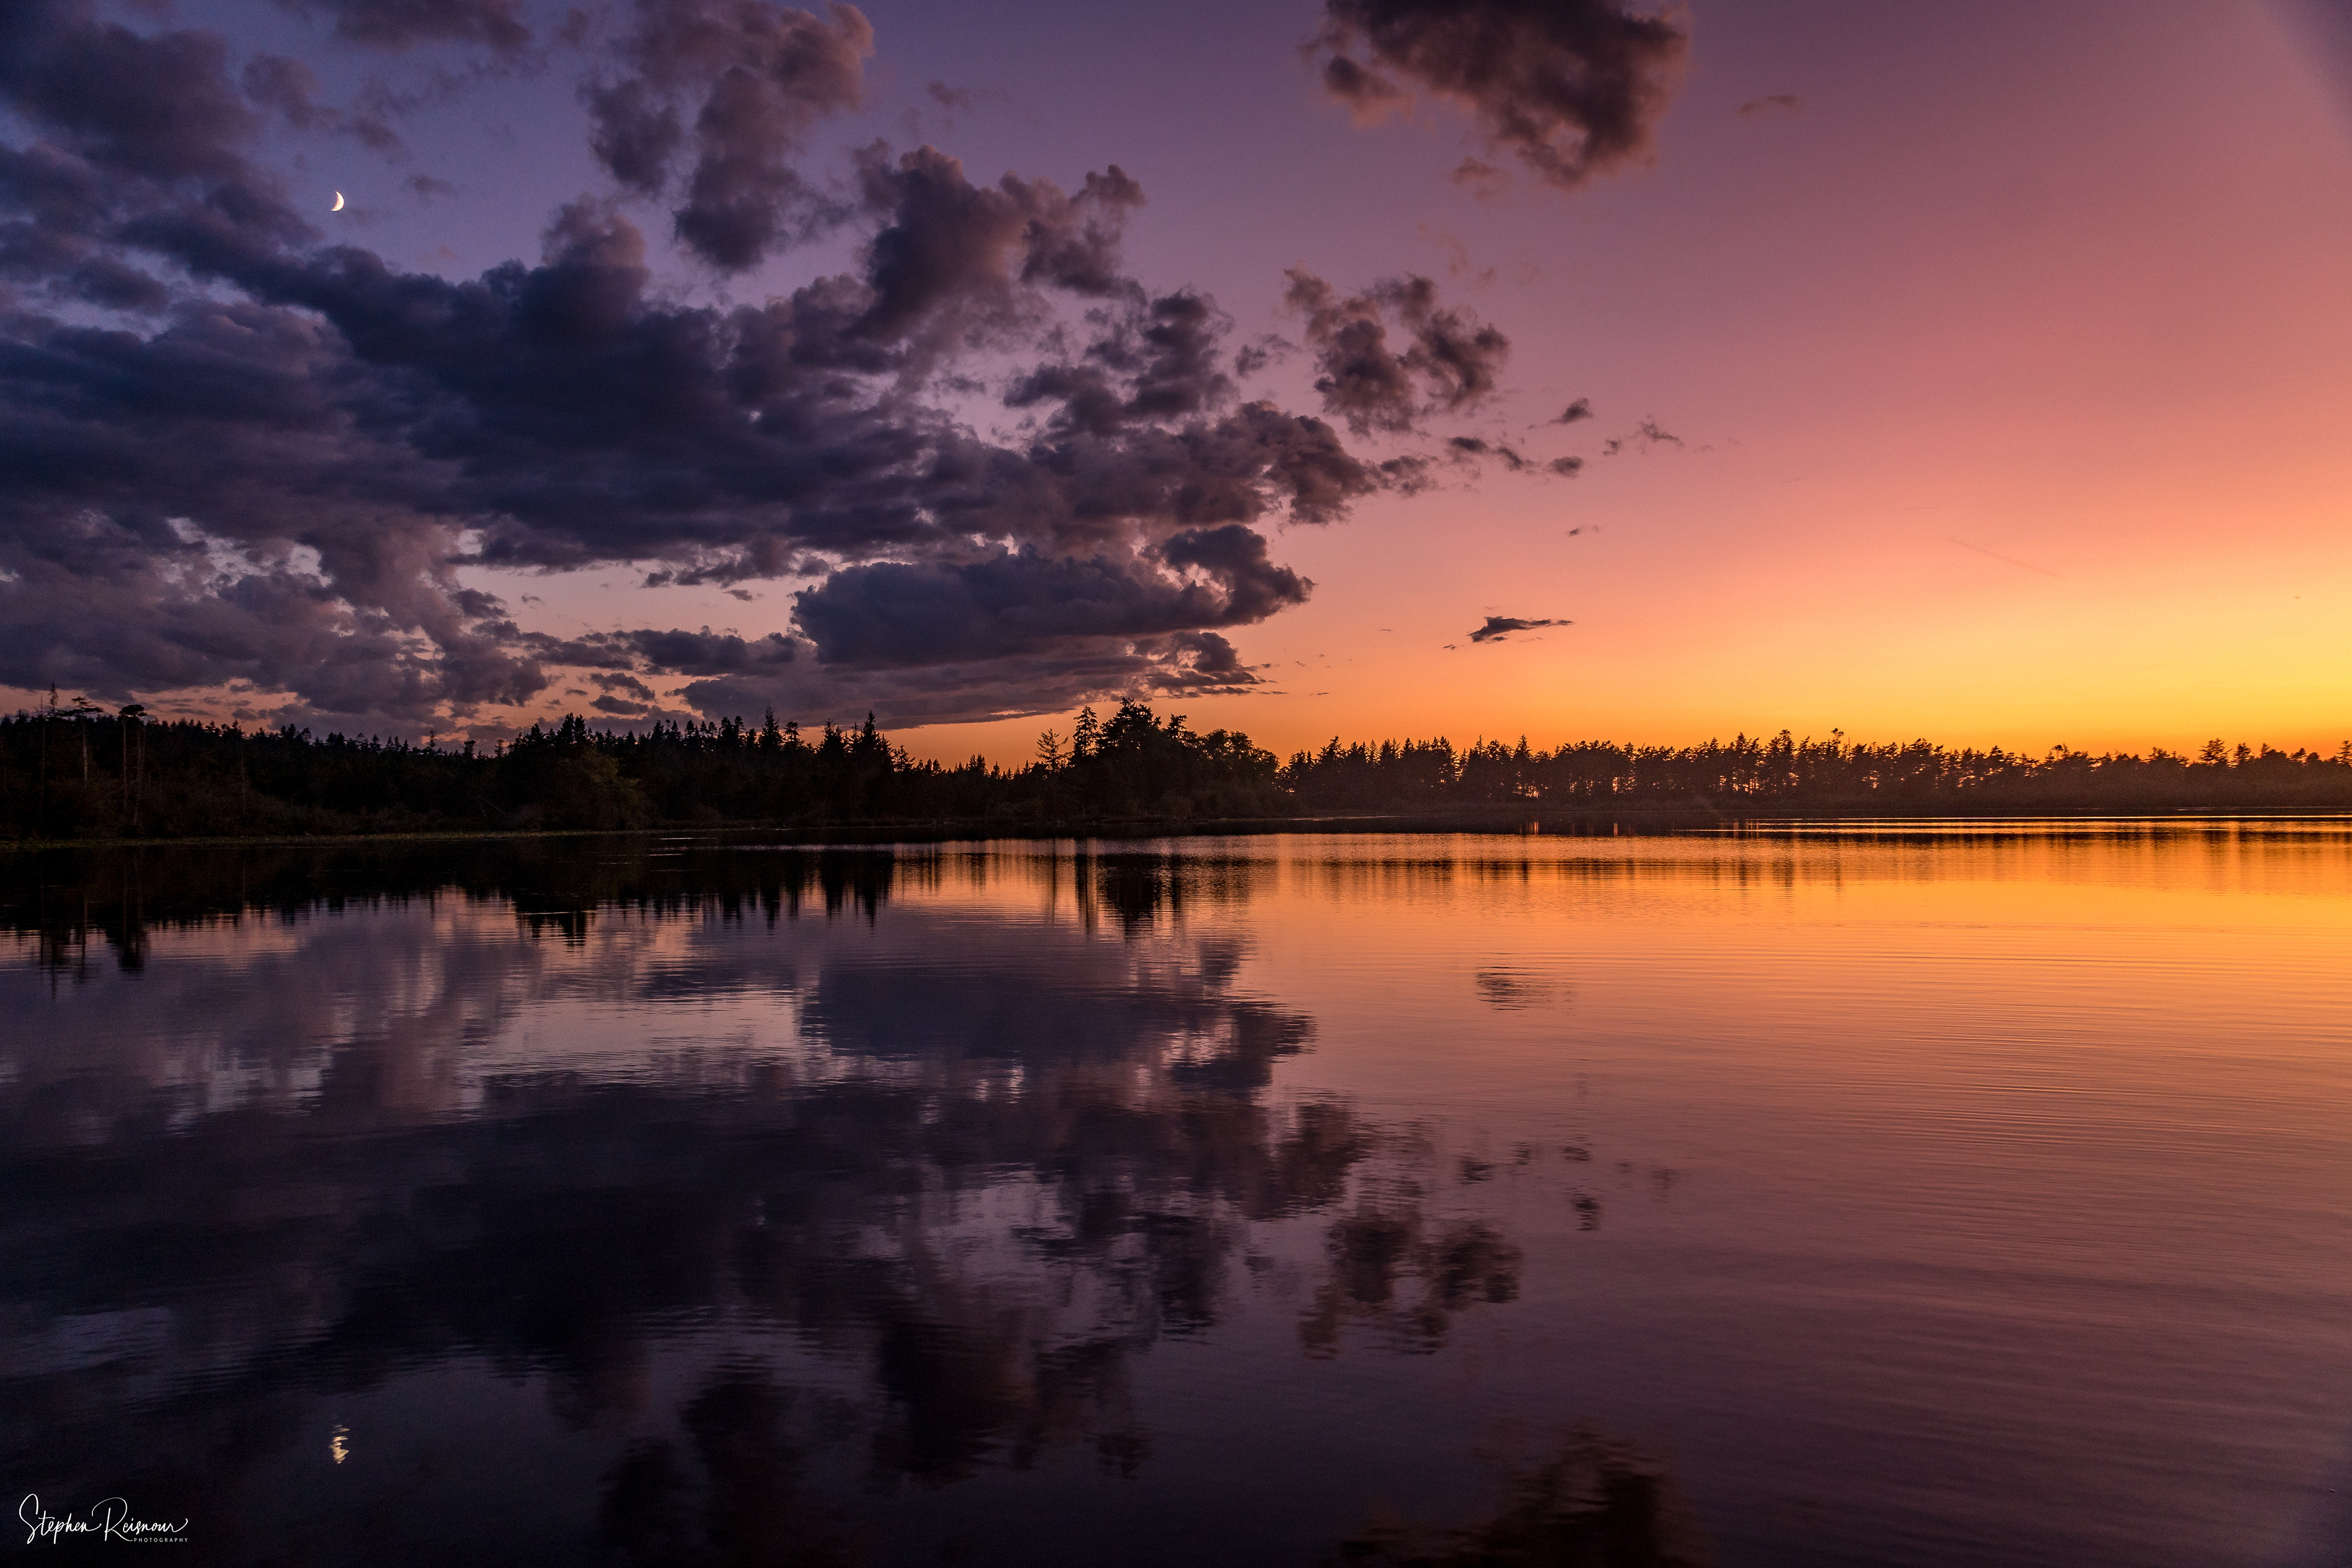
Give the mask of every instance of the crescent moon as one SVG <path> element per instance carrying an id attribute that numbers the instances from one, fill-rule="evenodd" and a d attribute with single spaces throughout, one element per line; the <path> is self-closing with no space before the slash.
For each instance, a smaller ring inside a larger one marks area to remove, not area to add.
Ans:
<path id="1" fill-rule="evenodd" d="M 345 199 L 341 192 L 338 191 L 334 195 L 334 200 L 331 211 L 340 212 L 345 207 Z"/>

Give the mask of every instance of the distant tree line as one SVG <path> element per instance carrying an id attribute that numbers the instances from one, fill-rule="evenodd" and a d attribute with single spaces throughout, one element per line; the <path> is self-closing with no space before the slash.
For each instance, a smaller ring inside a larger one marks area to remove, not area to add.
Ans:
<path id="1" fill-rule="evenodd" d="M 2352 741 L 2330 754 L 2209 742 L 2195 758 L 2157 747 L 2147 753 L 2089 753 L 2060 746 L 2041 756 L 2001 749 L 1946 748 L 1925 740 L 1886 744 L 1850 743 L 1839 731 L 1826 740 L 1797 740 L 1786 730 L 1769 739 L 1746 736 L 1683 748 L 1578 741 L 1549 752 L 1486 741 L 1458 753 L 1444 741 L 1339 744 L 1293 754 L 1277 775 L 1295 809 L 1305 811 L 1400 811 L 1524 802 L 1555 807 L 1702 806 L 1735 813 L 1845 811 L 1903 814 L 2192 809 L 2293 811 L 2352 809 Z"/>
<path id="2" fill-rule="evenodd" d="M 875 727 L 824 728 L 813 738 L 777 718 L 664 721 L 639 731 L 594 730 L 574 716 L 491 747 L 152 719 L 136 704 L 116 710 L 55 700 L 0 721 L 0 834 L 16 840 L 315 835 L 453 830 L 608 829 L 750 823 L 804 826 L 935 822 L 1047 826 L 1076 821 L 1224 819 L 1342 815 L 1442 816 L 1461 811 L 1693 809 L 1734 815 L 2352 810 L 2352 742 L 2332 754 L 2209 743 L 2199 755 L 1954 750 L 1923 741 L 1879 745 L 1778 735 L 1677 747 L 1572 742 L 1549 752 L 1486 741 L 1458 752 L 1446 739 L 1328 744 L 1281 760 L 1234 731 L 1198 731 L 1129 700 L 1105 721 L 1087 709 L 1068 737 L 1045 731 L 1033 760 L 1016 767 L 916 761 Z"/>
<path id="3" fill-rule="evenodd" d="M 622 829 L 666 825 L 883 823 L 1264 816 L 1286 811 L 1275 755 L 1224 730 L 1201 733 L 1131 702 L 1103 722 L 1087 710 L 1068 740 L 1053 735 L 1036 761 L 1008 771 L 976 756 L 959 766 L 913 759 L 867 721 L 856 731 L 826 725 L 813 738 L 771 713 L 756 726 L 740 719 L 660 721 L 641 731 L 593 730 L 576 715 L 489 748 L 369 736 L 151 719 L 137 704 L 116 711 L 57 700 L 0 721 L 0 834 L 17 840 L 313 835 L 451 830 Z"/>

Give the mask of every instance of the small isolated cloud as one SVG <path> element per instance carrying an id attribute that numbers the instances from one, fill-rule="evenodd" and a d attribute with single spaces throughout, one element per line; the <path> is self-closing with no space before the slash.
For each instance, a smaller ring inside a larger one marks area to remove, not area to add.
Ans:
<path id="1" fill-rule="evenodd" d="M 1680 447 L 1686 446 L 1682 438 L 1661 426 L 1654 417 L 1645 417 L 1638 424 L 1631 437 L 1612 438 L 1604 443 L 1603 456 L 1616 456 L 1629 445 L 1644 453 L 1660 445 L 1671 445 Z"/>
<path id="2" fill-rule="evenodd" d="M 1738 107 L 1738 113 L 1744 117 L 1754 117 L 1767 114 L 1793 112 L 1801 107 L 1801 100 L 1798 95 L 1788 93 L 1769 95 L 1745 102 Z"/>
<path id="3" fill-rule="evenodd" d="M 1450 182 L 1465 189 L 1481 200 L 1492 199 L 1502 194 L 1507 187 L 1507 172 L 1475 157 L 1466 157 L 1447 175 Z"/>
<path id="4" fill-rule="evenodd" d="M 1360 125 L 1411 108 L 1416 89 L 1468 110 L 1492 152 L 1511 153 L 1544 182 L 1564 190 L 1646 155 L 1654 126 L 1672 94 L 1689 37 L 1675 19 L 1638 14 L 1612 0 L 1327 0 L 1324 24 L 1308 47 L 1329 55 L 1322 68 L 1322 83 Z M 1475 189 L 1492 182 L 1493 167 L 1473 158 L 1454 177 Z"/>
<path id="5" fill-rule="evenodd" d="M 1563 413 L 1549 423 L 1558 425 L 1568 425 L 1591 419 L 1594 416 L 1589 398 L 1580 397 L 1567 406 Z"/>
<path id="6" fill-rule="evenodd" d="M 601 689 L 608 695 L 617 693 L 647 704 L 656 700 L 656 693 L 652 688 L 632 675 L 617 672 L 598 672 L 587 677 L 591 684 Z"/>
<path id="7" fill-rule="evenodd" d="M 1290 268 L 1285 303 L 1306 319 L 1306 337 L 1319 373 L 1315 385 L 1328 412 L 1343 419 L 1358 433 L 1413 431 L 1426 415 L 1471 412 L 1493 393 L 1510 346 L 1507 336 L 1465 310 L 1443 307 L 1432 279 L 1413 275 L 1380 281 L 1358 295 L 1345 296 L 1305 268 Z M 1389 334 L 1391 324 L 1408 340 L 1401 348 L 1391 348 Z"/>
<path id="8" fill-rule="evenodd" d="M 1466 634 L 1472 643 L 1484 643 L 1500 639 L 1516 633 L 1543 628 L 1573 625 L 1571 620 L 1561 618 L 1529 618 L 1487 616 L 1483 626 Z"/>
<path id="9" fill-rule="evenodd" d="M 1522 472 L 1535 466 L 1520 453 L 1506 444 L 1487 441 L 1482 438 L 1456 437 L 1447 441 L 1447 447 L 1458 460 L 1465 461 L 1490 457 L 1499 460 L 1510 472 Z"/>

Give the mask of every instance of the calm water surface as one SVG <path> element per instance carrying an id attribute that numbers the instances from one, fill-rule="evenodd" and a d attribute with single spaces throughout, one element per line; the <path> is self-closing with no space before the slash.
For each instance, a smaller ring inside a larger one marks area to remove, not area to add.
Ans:
<path id="1" fill-rule="evenodd" d="M 137 1517 L 188 1521 L 180 1560 L 266 1563 L 1087 1563 L 2346 1564 L 2352 1549 L 2352 828 L 2250 823 L 1637 837 L 1300 837 L 827 851 L 650 838 L 394 850 L 200 850 L 0 863 L 0 1484 L 60 1515 L 119 1495 Z"/>

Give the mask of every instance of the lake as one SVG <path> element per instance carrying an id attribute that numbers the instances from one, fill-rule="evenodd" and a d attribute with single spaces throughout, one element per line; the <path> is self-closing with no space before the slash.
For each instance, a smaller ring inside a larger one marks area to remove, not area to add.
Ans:
<path id="1" fill-rule="evenodd" d="M 2352 1563 L 2352 824 L 2248 822 L 1849 825 L 1654 834 L 1318 835 L 809 848 L 703 837 L 98 852 L 0 860 L 0 1482 L 55 1520 L 119 1508 L 182 1531 L 181 1561 L 278 1563 L 945 1563 L 2332 1564 Z"/>

